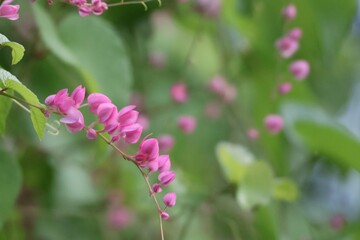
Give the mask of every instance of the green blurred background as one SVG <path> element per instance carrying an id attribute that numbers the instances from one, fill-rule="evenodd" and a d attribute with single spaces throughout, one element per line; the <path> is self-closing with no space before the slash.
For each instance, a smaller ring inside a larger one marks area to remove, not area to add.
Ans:
<path id="1" fill-rule="evenodd" d="M 148 118 L 150 127 L 144 134 L 172 134 L 176 142 L 170 154 L 177 179 L 168 189 L 178 194 L 177 206 L 170 210 L 171 220 L 164 223 L 165 239 L 186 240 L 222 239 L 247 240 L 301 240 L 360 239 L 360 88 L 358 67 L 360 62 L 360 21 L 357 17 L 357 2 L 353 0 L 293 0 L 299 11 L 296 19 L 284 25 L 280 10 L 291 2 L 283 0 L 223 0 L 218 17 L 207 17 L 195 10 L 195 1 L 180 2 L 173 0 L 164 0 L 160 8 L 156 1 L 149 2 L 147 12 L 142 5 L 115 6 L 101 16 L 79 17 L 75 8 L 57 1 L 50 6 L 40 0 L 35 4 L 21 1 L 20 20 L 13 22 L 0 20 L 1 33 L 26 47 L 25 57 L 18 65 L 11 66 L 10 48 L 1 49 L 0 64 L 15 75 L 42 100 L 62 88 L 74 89 L 79 84 L 86 86 L 88 92 L 101 92 L 106 94 L 120 107 L 130 103 L 131 95 L 142 95 L 143 103 L 141 113 Z M 42 142 L 38 140 L 26 112 L 14 105 L 7 120 L 6 132 L 0 139 L 0 239 L 9 240 L 34 239 L 39 240 L 160 239 L 156 209 L 148 193 L 145 183 L 135 167 L 122 159 L 101 141 L 88 141 L 83 133 L 73 135 L 67 132 L 64 126 L 59 126 L 59 134 L 54 136 L 48 129 Z M 274 42 L 293 27 L 300 27 L 303 32 L 299 50 L 293 59 L 307 59 L 311 66 L 311 72 L 306 82 L 293 81 L 287 69 L 291 60 L 279 61 Z M 237 95 L 235 102 L 224 104 L 206 89 L 211 78 L 219 74 L 236 87 Z M 280 113 L 285 121 L 285 129 L 278 135 L 269 134 L 263 125 L 263 118 L 270 113 Z M 189 101 L 183 104 L 172 103 L 169 88 L 179 80 L 187 84 L 189 93 Z M 176 119 L 183 114 L 195 115 L 198 124 L 194 134 L 186 135 L 177 128 Z M 294 85 L 293 91 L 282 97 L 272 98 L 279 74 Z M 210 101 L 219 101 L 221 108 L 221 115 L 213 120 L 204 114 L 204 108 Z M 248 139 L 246 130 L 254 127 L 260 131 L 260 138 L 255 141 Z M 163 65 L 154 64 L 150 58 L 159 54 L 165 60 Z M 49 119 L 50 124 L 58 127 L 58 118 Z M 133 153 L 137 150 L 128 146 L 127 151 Z M 247 166 L 248 158 L 254 163 Z"/>

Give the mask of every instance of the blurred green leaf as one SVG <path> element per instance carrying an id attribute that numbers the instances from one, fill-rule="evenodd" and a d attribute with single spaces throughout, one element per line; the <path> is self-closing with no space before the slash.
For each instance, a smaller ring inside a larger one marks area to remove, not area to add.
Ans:
<path id="1" fill-rule="evenodd" d="M 25 100 L 27 102 L 34 105 L 41 107 L 43 106 L 39 101 L 36 95 L 24 85 L 14 76 L 10 73 L 5 70 L 1 69 L 0 70 L 0 79 L 2 82 L 3 86 L 13 90 L 22 96 Z M 45 124 L 46 126 L 46 121 L 47 121 L 42 111 L 35 107 L 31 106 L 30 107 L 30 114 L 33 126 L 40 140 L 41 140 L 44 134 Z"/>
<path id="2" fill-rule="evenodd" d="M 4 133 L 6 129 L 6 123 L 7 117 L 10 111 L 12 102 L 9 98 L 4 96 L 0 96 L 0 131 L 0 135 L 4 134 Z M 9 93 L 12 94 L 10 89 Z"/>
<path id="3" fill-rule="evenodd" d="M 0 197 L 0 229 L 3 224 L 11 211 L 14 204 L 17 196 L 20 190 L 21 182 L 21 174 L 20 169 L 16 161 L 12 158 L 8 152 L 0 148 Z"/>
<path id="4" fill-rule="evenodd" d="M 295 182 L 290 179 L 286 178 L 275 179 L 273 186 L 273 197 L 277 199 L 286 201 L 290 202 L 294 201 L 298 198 L 299 192 L 298 188 Z"/>
<path id="5" fill-rule="evenodd" d="M 257 161 L 250 164 L 247 168 L 246 173 L 242 181 L 242 183 L 237 192 L 237 199 L 240 205 L 246 209 L 250 209 L 257 205 L 265 205 L 269 203 L 271 198 L 272 192 L 273 174 L 272 170 L 268 164 L 262 161 Z"/>
<path id="6" fill-rule="evenodd" d="M 245 176 L 247 167 L 250 163 L 254 161 L 254 156 L 246 149 L 243 146 L 231 143 L 222 142 L 217 145 L 216 150 L 216 154 L 219 162 L 226 177 L 229 182 L 234 183 L 240 183 Z"/>
<path id="7" fill-rule="evenodd" d="M 301 136 L 307 146 L 314 151 L 319 152 L 329 157 L 334 161 L 343 167 L 354 168 L 360 172 L 360 142 L 353 136 L 345 130 L 333 125 L 317 123 L 303 120 L 304 121 L 299 121 L 295 124 L 295 128 Z"/>
<path id="8" fill-rule="evenodd" d="M 71 14 L 62 21 L 58 27 L 53 22 L 50 16 L 40 6 L 35 4 L 33 8 L 34 9 L 35 17 L 37 23 L 43 40 L 47 47 L 59 58 L 66 63 L 76 68 L 83 77 L 85 82 L 92 92 L 99 91 L 105 93 L 117 104 L 126 104 L 129 98 L 129 91 L 132 80 L 131 68 L 124 45 L 120 36 L 110 24 L 103 20 L 97 17 L 92 17 L 82 18 L 76 14 Z"/>
<path id="9" fill-rule="evenodd" d="M 14 42 L 9 41 L 9 39 L 7 39 L 7 37 L 1 34 L 0 35 L 0 45 L 5 46 L 7 46 L 11 48 L 12 50 L 12 63 L 13 65 L 17 63 L 23 58 L 25 49 L 21 44 Z"/>

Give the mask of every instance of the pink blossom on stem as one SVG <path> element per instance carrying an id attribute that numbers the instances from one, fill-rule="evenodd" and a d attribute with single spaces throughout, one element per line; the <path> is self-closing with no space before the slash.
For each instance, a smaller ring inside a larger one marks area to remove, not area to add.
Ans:
<path id="1" fill-rule="evenodd" d="M 88 128 L 87 131 L 86 137 L 90 140 L 96 139 L 97 138 L 97 134 L 96 130 L 95 130 L 92 128 Z"/>
<path id="2" fill-rule="evenodd" d="M 108 97 L 103 94 L 99 93 L 93 93 L 89 95 L 87 99 L 90 110 L 93 114 L 97 114 L 97 110 L 100 104 L 105 103 L 111 103 L 111 101 Z"/>
<path id="3" fill-rule="evenodd" d="M 97 110 L 98 121 L 101 123 L 106 125 L 107 122 L 115 122 L 118 117 L 117 107 L 114 104 L 110 103 L 104 103 L 100 104 Z"/>
<path id="4" fill-rule="evenodd" d="M 170 160 L 169 155 L 160 155 L 157 160 L 158 160 L 158 168 L 159 172 L 162 172 L 169 171 L 171 167 L 171 163 Z"/>
<path id="5" fill-rule="evenodd" d="M 149 127 L 149 119 L 144 115 L 140 115 L 137 121 L 143 128 L 143 130 L 147 130 Z"/>
<path id="6" fill-rule="evenodd" d="M 118 120 L 122 126 L 130 125 L 135 123 L 136 122 L 138 118 L 139 112 L 134 110 L 132 110 L 136 108 L 136 106 L 134 105 L 128 105 L 120 110 L 118 114 Z"/>
<path id="7" fill-rule="evenodd" d="M 140 163 L 149 161 L 153 161 L 157 159 L 159 155 L 159 147 L 157 139 L 153 138 L 151 138 L 149 139 L 143 140 L 140 144 L 139 148 L 139 152 L 135 155 L 135 159 Z"/>
<path id="8" fill-rule="evenodd" d="M 176 194 L 174 192 L 170 192 L 168 193 L 163 197 L 163 201 L 166 206 L 171 208 L 171 207 L 175 206 L 176 202 Z"/>
<path id="9" fill-rule="evenodd" d="M 276 41 L 276 44 L 275 44 L 280 54 L 283 58 L 290 58 L 299 48 L 299 46 L 298 41 L 288 36 L 286 36 Z"/>
<path id="10" fill-rule="evenodd" d="M 170 217 L 170 216 L 167 212 L 163 211 L 162 210 L 161 214 L 160 214 L 162 219 L 164 220 L 168 220 Z"/>
<path id="11" fill-rule="evenodd" d="M 147 168 L 151 174 L 152 173 L 158 171 L 159 165 L 159 163 L 157 159 L 156 160 L 150 161 L 147 166 Z"/>
<path id="12" fill-rule="evenodd" d="M 310 67 L 308 62 L 305 60 L 297 60 L 292 63 L 289 68 L 290 71 L 293 75 L 295 79 L 300 80 L 304 80 L 308 75 L 310 71 Z"/>
<path id="13" fill-rule="evenodd" d="M 78 11 L 80 16 L 85 17 L 85 16 L 89 16 L 91 14 L 92 10 L 91 6 L 83 5 L 84 6 L 79 6 Z"/>
<path id="14" fill-rule="evenodd" d="M 297 9 L 295 5 L 293 4 L 289 4 L 289 5 L 284 8 L 283 7 L 282 13 L 283 17 L 287 20 L 292 20 L 296 17 L 297 13 Z"/>
<path id="15" fill-rule="evenodd" d="M 82 86 L 80 85 L 72 92 L 71 97 L 75 103 L 74 105 L 76 108 L 81 107 L 79 106 L 83 103 L 85 96 L 85 88 Z"/>
<path id="16" fill-rule="evenodd" d="M 264 124 L 265 122 L 265 127 L 266 127 L 268 131 L 274 134 L 279 133 L 282 129 L 284 125 L 284 122 L 282 117 L 278 115 L 272 114 L 273 115 L 268 115 L 265 119 Z"/>
<path id="17" fill-rule="evenodd" d="M 13 2 L 13 0 L 4 0 L 0 6 L 0 17 L 2 18 L 6 18 L 10 20 L 15 20 L 19 19 L 19 15 L 18 13 L 20 6 L 18 5 L 11 5 L 9 4 Z"/>
<path id="18" fill-rule="evenodd" d="M 63 118 L 60 119 L 60 122 L 64 123 L 69 131 L 72 133 L 75 133 L 81 131 L 84 127 L 84 119 L 82 113 L 77 109 L 72 107 Z"/>
<path id="19" fill-rule="evenodd" d="M 164 171 L 166 172 L 161 172 L 158 177 L 158 179 L 160 182 L 162 186 L 166 186 L 170 184 L 176 177 L 175 173 L 171 171 Z"/>
<path id="20" fill-rule="evenodd" d="M 170 93 L 173 100 L 178 103 L 182 103 L 186 102 L 188 98 L 187 89 L 186 85 L 184 83 L 180 82 L 171 86 Z"/>
<path id="21" fill-rule="evenodd" d="M 116 207 L 118 208 L 110 209 L 107 215 L 107 218 L 108 226 L 112 228 L 118 229 L 122 229 L 128 226 L 132 222 L 134 217 L 132 213 L 127 209 L 123 207 Z"/>
<path id="22" fill-rule="evenodd" d="M 180 117 L 179 117 L 177 121 L 178 125 L 178 126 L 184 133 L 189 134 L 190 134 L 195 130 L 196 126 L 196 120 L 193 116 L 185 115 Z"/>
<path id="23" fill-rule="evenodd" d="M 132 144 L 136 143 L 140 139 L 142 132 L 143 128 L 140 124 L 136 123 L 125 127 L 121 127 L 120 133 L 124 138 L 127 143 Z"/>
<path id="24" fill-rule="evenodd" d="M 174 139 L 171 135 L 160 135 L 158 138 L 159 145 L 159 149 L 162 151 L 168 152 L 169 151 L 173 148 L 175 140 Z"/>
<path id="25" fill-rule="evenodd" d="M 162 189 L 160 184 L 156 183 L 157 184 L 153 184 L 152 188 L 155 193 L 158 193 L 162 192 Z"/>
<path id="26" fill-rule="evenodd" d="M 288 93 L 292 90 L 292 84 L 288 82 L 283 82 L 285 83 L 281 83 L 278 87 L 278 90 L 279 94 L 284 95 Z"/>

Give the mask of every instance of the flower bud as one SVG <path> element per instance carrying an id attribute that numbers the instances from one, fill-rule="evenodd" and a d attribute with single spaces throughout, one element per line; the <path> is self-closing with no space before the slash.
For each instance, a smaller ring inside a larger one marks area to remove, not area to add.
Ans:
<path id="1" fill-rule="evenodd" d="M 191 116 L 186 115 L 184 116 L 179 117 L 177 122 L 178 124 L 178 126 L 184 133 L 189 134 L 190 134 L 195 130 L 196 126 L 196 120 L 195 118 Z"/>
<path id="2" fill-rule="evenodd" d="M 308 75 L 310 71 L 310 67 L 307 61 L 303 60 L 297 60 L 299 61 L 295 61 L 290 65 L 289 69 L 290 71 L 293 75 L 295 79 L 300 80 L 304 80 Z"/>
<path id="3" fill-rule="evenodd" d="M 188 98 L 187 89 L 186 85 L 183 83 L 177 83 L 173 85 L 172 84 L 170 91 L 171 96 L 174 101 L 178 103 L 182 103 L 186 102 Z"/>
<path id="4" fill-rule="evenodd" d="M 281 131 L 283 127 L 284 123 L 282 117 L 278 115 L 268 115 L 265 119 L 265 126 L 269 132 L 275 134 Z"/>
<path id="5" fill-rule="evenodd" d="M 175 206 L 176 202 L 176 194 L 173 192 L 169 192 L 171 193 L 167 193 L 163 198 L 163 201 L 166 206 L 171 208 L 171 207 Z"/>

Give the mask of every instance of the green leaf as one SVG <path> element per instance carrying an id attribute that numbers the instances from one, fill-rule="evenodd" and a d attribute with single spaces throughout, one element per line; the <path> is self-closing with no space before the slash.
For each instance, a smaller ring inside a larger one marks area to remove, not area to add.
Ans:
<path id="1" fill-rule="evenodd" d="M 243 146 L 225 142 L 222 142 L 217 145 L 216 150 L 216 154 L 219 162 L 226 177 L 229 182 L 234 183 L 240 183 L 245 175 L 247 166 L 254 161 L 254 156 L 246 149 Z"/>
<path id="2" fill-rule="evenodd" d="M 87 86 L 91 92 L 101 92 L 107 95 L 117 104 L 126 104 L 129 98 L 129 90 L 132 80 L 132 73 L 124 45 L 119 35 L 111 25 L 105 21 L 97 17 L 92 17 L 82 18 L 75 14 L 71 14 L 62 21 L 59 26 L 56 26 L 51 18 L 40 5 L 34 3 L 33 8 L 37 24 L 42 38 L 46 46 L 61 60 L 77 69 L 82 76 Z"/>
<path id="3" fill-rule="evenodd" d="M 272 193 L 274 198 L 281 200 L 283 200 L 289 202 L 295 201 L 298 197 L 299 193 L 299 191 L 295 182 L 290 179 L 286 178 L 275 179 L 273 186 L 273 191 Z"/>
<path id="4" fill-rule="evenodd" d="M 250 164 L 247 168 L 246 173 L 242 181 L 242 183 L 237 192 L 237 199 L 240 205 L 246 209 L 250 209 L 257 205 L 265 205 L 269 203 L 271 199 L 272 192 L 273 174 L 272 170 L 268 164 L 261 161 L 257 161 Z"/>
<path id="5" fill-rule="evenodd" d="M 17 196 L 20 190 L 21 182 L 21 174 L 20 169 L 17 163 L 7 152 L 0 148 L 0 197 L 0 228 L 4 223 L 8 216 L 11 211 L 14 204 Z"/>
<path id="6" fill-rule="evenodd" d="M 6 127 L 6 120 L 11 108 L 12 101 L 8 98 L 3 96 L 0 96 L 0 131 L 0 135 L 4 134 Z"/>
<path id="7" fill-rule="evenodd" d="M 0 34 L 0 45 L 4 46 L 8 46 L 8 47 L 12 48 L 12 65 L 13 65 L 17 63 L 23 58 L 25 49 L 21 44 L 14 42 L 9 41 L 4 35 Z"/>
<path id="8" fill-rule="evenodd" d="M 43 106 L 39 101 L 36 95 L 24 85 L 14 76 L 10 73 L 3 69 L 0 69 L 0 79 L 2 82 L 3 87 L 5 87 L 13 90 L 22 96 L 25 101 L 33 105 L 36 105 L 40 107 L 44 107 Z M 46 126 L 46 121 L 47 121 L 42 111 L 35 107 L 30 106 L 30 113 L 33 126 L 40 140 L 41 140 L 44 134 L 45 124 Z"/>
<path id="9" fill-rule="evenodd" d="M 334 125 L 325 124 L 306 121 L 300 121 L 295 124 L 295 128 L 301 136 L 307 146 L 314 151 L 319 152 L 327 156 L 332 160 L 344 167 L 353 168 L 360 171 L 360 163 L 359 159 L 360 153 L 360 142 L 353 136 L 349 132 Z"/>

